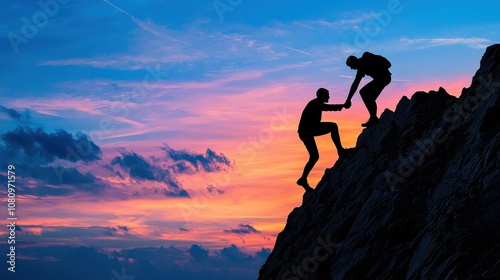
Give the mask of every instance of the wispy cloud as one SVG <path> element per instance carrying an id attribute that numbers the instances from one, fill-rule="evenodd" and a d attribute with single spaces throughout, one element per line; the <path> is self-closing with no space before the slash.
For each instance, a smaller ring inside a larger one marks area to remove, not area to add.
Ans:
<path id="1" fill-rule="evenodd" d="M 122 70 L 138 70 L 146 68 L 156 64 L 175 64 L 194 61 L 205 58 L 206 56 L 199 52 L 194 52 L 188 55 L 180 53 L 160 56 L 156 56 L 155 54 L 149 55 L 150 56 L 141 54 L 137 55 L 117 55 L 102 57 L 76 58 L 57 60 L 49 60 L 39 63 L 40 66 L 80 66 L 98 68 L 108 68 Z"/>
<path id="2" fill-rule="evenodd" d="M 305 51 L 290 47 L 286 46 L 286 48 L 297 52 L 311 56 L 313 56 L 312 54 Z"/>
<path id="3" fill-rule="evenodd" d="M 14 155 L 19 158 L 26 157 L 31 163 L 35 160 L 40 163 L 50 163 L 58 159 L 67 160 L 73 162 L 81 161 L 85 162 L 89 162 L 101 159 L 101 149 L 86 135 L 82 133 L 78 133 L 74 135 L 63 130 L 59 130 L 51 133 L 47 133 L 41 128 L 35 129 L 19 127 L 16 130 L 8 132 L 2 136 L 6 149 L 10 155 Z M 85 145 L 85 153 L 81 152 L 78 157 L 73 156 L 70 152 L 82 151 L 82 145 Z"/>
<path id="4" fill-rule="evenodd" d="M 368 13 L 364 12 L 365 13 L 347 15 L 343 18 L 331 21 L 327 19 L 307 20 L 297 21 L 293 22 L 294 25 L 298 25 L 304 27 L 308 29 L 314 29 L 323 28 L 345 30 L 354 29 L 358 28 L 358 25 L 362 23 L 370 20 L 377 19 L 381 14 L 373 12 Z"/>
<path id="5" fill-rule="evenodd" d="M 493 42 L 489 39 L 473 37 L 471 38 L 459 37 L 456 38 L 427 38 L 413 39 L 403 38 L 400 40 L 404 46 L 413 48 L 418 49 L 422 49 L 440 46 L 461 45 L 465 45 L 472 48 L 478 48 L 483 49 Z"/>
<path id="6" fill-rule="evenodd" d="M 311 65 L 311 62 L 300 62 L 302 63 L 284 64 L 278 66 L 259 69 L 241 69 L 237 71 L 233 69 L 220 69 L 219 71 L 211 73 L 204 73 L 205 77 L 200 77 L 200 79 L 196 81 L 161 81 L 147 86 L 149 90 L 157 89 L 163 92 L 166 90 L 179 89 L 185 91 L 189 90 L 210 89 L 217 90 L 218 92 L 223 88 L 227 89 L 228 85 L 238 82 L 243 82 L 261 79 L 267 74 L 283 72 L 284 71 L 303 68 Z M 144 82 L 124 81 L 110 81 L 106 83 L 115 83 L 126 89 L 130 89 L 139 88 L 144 86 Z M 89 81 L 89 83 L 96 84 L 102 84 L 102 81 Z"/>
<path id="7" fill-rule="evenodd" d="M 353 76 L 351 75 L 339 75 L 339 77 L 349 79 L 353 79 Z"/>
<path id="8" fill-rule="evenodd" d="M 81 112 L 90 115 L 103 115 L 103 109 L 112 105 L 112 102 L 106 100 L 102 100 L 87 98 L 75 97 L 64 94 L 60 94 L 59 96 L 50 98 L 33 98 L 17 99 L 10 102 L 13 106 L 25 106 L 34 111 L 41 111 L 49 113 L 52 115 L 58 115 L 62 111 L 68 111 L 68 110 Z"/>
<path id="9" fill-rule="evenodd" d="M 207 192 L 214 196 L 221 195 L 222 195 L 226 192 L 225 191 L 216 187 L 212 185 L 210 185 L 206 187 Z"/>
<path id="10" fill-rule="evenodd" d="M 239 224 L 237 228 L 235 229 L 228 229 L 224 230 L 224 232 L 229 233 L 244 235 L 246 234 L 250 234 L 254 233 L 255 234 L 259 234 L 260 232 L 251 225 L 247 224 Z"/>
<path id="11" fill-rule="evenodd" d="M 142 29 L 157 36 L 161 36 L 161 35 L 158 31 L 153 29 L 151 24 L 149 24 L 143 21 L 132 15 L 126 11 L 110 2 L 106 0 L 101 0 L 105 3 L 109 5 L 117 10 L 122 13 L 130 17 L 133 22 L 135 23 Z"/>
<path id="12" fill-rule="evenodd" d="M 4 112 L 5 113 L 11 118 L 15 120 L 21 120 L 21 114 L 17 111 L 13 109 L 4 107 L 0 105 L 0 112 Z"/>

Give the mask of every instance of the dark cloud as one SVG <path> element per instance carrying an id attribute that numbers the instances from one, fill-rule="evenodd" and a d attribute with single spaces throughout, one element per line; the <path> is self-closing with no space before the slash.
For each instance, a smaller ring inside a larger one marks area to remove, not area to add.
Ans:
<path id="1" fill-rule="evenodd" d="M 15 187 L 24 195 L 31 195 L 40 197 L 53 196 L 67 196 L 79 191 L 86 192 L 92 194 L 102 194 L 104 190 L 110 187 L 107 183 L 88 172 L 84 173 L 73 167 L 67 167 L 57 164 L 43 166 L 36 161 L 30 161 L 25 159 L 13 158 L 6 155 L 9 153 L 6 146 L 0 144 L 0 164 L 5 166 L 8 164 L 14 164 L 17 170 L 22 173 L 23 179 L 27 180 L 30 178 L 36 180 L 36 184 L 19 184 Z"/>
<path id="2" fill-rule="evenodd" d="M 129 232 L 129 228 L 126 226 L 117 226 L 118 229 L 124 231 L 122 232 L 128 233 Z"/>
<path id="3" fill-rule="evenodd" d="M 77 133 L 74 135 L 63 130 L 58 130 L 51 133 L 47 133 L 41 128 L 33 129 L 29 127 L 22 127 L 20 126 L 13 131 L 8 132 L 2 136 L 7 154 L 10 158 L 21 159 L 25 161 L 29 161 L 40 164 L 50 163 L 57 159 L 65 160 L 71 162 L 79 162 L 77 161 L 89 162 L 101 159 L 101 149 L 86 135 L 82 133 Z"/>
<path id="4" fill-rule="evenodd" d="M 64 130 L 57 130 L 53 132 L 46 132 L 41 128 L 34 128 L 19 126 L 15 130 L 5 133 L 2 137 L 3 143 L 0 142 L 0 163 L 16 162 L 18 167 L 22 168 L 25 178 L 32 178 L 38 181 L 36 185 L 28 185 L 24 187 L 24 194 L 41 197 L 50 196 L 68 196 L 77 191 L 82 191 L 93 194 L 102 194 L 105 189 L 112 186 L 88 172 L 85 173 L 74 167 L 75 163 L 91 163 L 101 159 L 101 149 L 87 135 L 80 133 L 72 134 Z M 111 161 L 109 166 L 101 164 L 102 168 L 108 169 L 113 175 L 123 179 L 127 173 L 131 178 L 141 181 L 148 181 L 161 183 L 156 186 L 133 190 L 133 196 L 158 195 L 169 197 L 183 197 L 190 198 L 190 194 L 182 187 L 177 179 L 178 174 L 193 174 L 199 172 L 213 172 L 224 171 L 232 167 L 231 163 L 225 155 L 217 153 L 208 148 L 204 155 L 184 150 L 175 150 L 166 145 L 160 149 L 166 153 L 164 157 L 152 157 L 146 158 L 134 152 L 123 151 Z M 213 195 L 222 195 L 224 191 L 213 186 L 209 186 L 206 191 Z M 10 111 L 12 116 L 17 116 L 15 111 Z"/>
<path id="5" fill-rule="evenodd" d="M 170 188 L 160 187 L 154 187 L 152 188 L 143 188 L 139 191 L 141 192 L 134 193 L 135 196 L 148 196 L 155 195 L 153 196 L 162 195 L 168 197 L 181 197 L 190 198 L 190 197 L 189 193 L 185 190 L 183 189 L 179 190 Z"/>
<path id="6" fill-rule="evenodd" d="M 183 189 L 179 191 L 175 191 L 164 189 L 162 189 L 162 194 L 168 197 L 181 197 L 190 198 L 190 197 L 189 193 L 185 190 Z"/>
<path id="7" fill-rule="evenodd" d="M 181 231 L 184 232 L 188 232 L 191 230 L 184 228 L 180 227 L 182 228 L 177 228 Z"/>
<path id="8" fill-rule="evenodd" d="M 222 257 L 232 262 L 251 262 L 254 258 L 250 255 L 241 251 L 236 245 L 232 244 L 230 245 L 232 246 L 223 248 L 218 254 Z"/>
<path id="9" fill-rule="evenodd" d="M 11 118 L 15 120 L 21 120 L 21 114 L 17 111 L 13 109 L 4 107 L 0 105 L 0 111 L 5 113 Z"/>
<path id="10" fill-rule="evenodd" d="M 223 195 L 225 192 L 225 191 L 216 187 L 212 185 L 208 185 L 206 189 L 208 193 L 209 193 L 215 196 L 219 195 Z"/>
<path id="11" fill-rule="evenodd" d="M 183 174 L 193 174 L 200 171 L 209 172 L 221 172 L 233 167 L 231 161 L 222 153 L 219 154 L 208 148 L 204 154 L 201 154 L 189 151 L 185 149 L 175 150 L 170 147 L 166 143 L 161 149 L 165 152 L 166 158 L 176 163 L 171 167 L 177 172 Z"/>
<path id="12" fill-rule="evenodd" d="M 86 244 L 90 243 L 102 246 L 115 246 L 119 247 L 128 246 L 131 244 L 135 244 L 139 246 L 149 243 L 147 242 L 141 242 L 141 237 L 131 234 L 116 226 L 100 226 L 78 227 L 50 226 L 40 225 L 23 225 L 23 232 L 17 232 L 18 236 L 18 240 L 33 243 L 41 242 L 42 243 L 52 240 L 64 240 L 65 244 Z M 34 215 L 43 218 L 43 215 Z M 70 214 L 66 215 L 71 218 Z"/>
<path id="13" fill-rule="evenodd" d="M 118 235 L 122 233 L 124 234 L 128 234 L 129 229 L 125 226 L 118 226 L 116 227 L 110 227 L 104 228 L 104 229 L 101 234 L 107 236 L 114 236 Z M 94 228 L 101 228 L 99 227 L 91 227 Z"/>
<path id="14" fill-rule="evenodd" d="M 209 250 L 202 247 L 202 246 L 195 244 L 194 243 L 188 251 L 191 256 L 197 261 L 203 261 L 208 259 L 209 254 Z"/>
<path id="15" fill-rule="evenodd" d="M 256 256 L 260 258 L 265 261 L 271 253 L 271 250 L 267 248 L 262 248 L 261 250 L 256 253 Z"/>
<path id="16" fill-rule="evenodd" d="M 175 177 L 169 169 L 161 166 L 161 163 L 155 162 L 154 160 L 150 163 L 142 156 L 134 152 L 129 152 L 123 151 L 120 156 L 115 157 L 111 162 L 111 165 L 118 165 L 134 179 L 145 181 L 153 181 L 165 183 L 169 188 L 159 188 L 153 189 L 153 193 L 159 193 L 169 197 L 190 197 L 188 192 L 182 188 Z"/>
<path id="17" fill-rule="evenodd" d="M 158 248 L 151 247 L 126 249 L 116 252 L 112 255 L 118 257 L 123 257 L 137 259 L 143 259 L 148 261 L 152 263 L 158 263 L 158 265 L 163 265 L 160 263 L 164 262 L 163 266 L 164 265 L 174 262 L 180 259 L 187 259 L 187 255 L 186 251 L 178 249 L 174 246 L 166 247 L 162 246 Z"/>
<path id="18" fill-rule="evenodd" d="M 102 233 L 102 235 L 108 236 L 112 236 L 116 234 L 117 230 L 118 229 L 111 227 L 109 227 L 105 229 Z"/>
<path id="19" fill-rule="evenodd" d="M 29 258 L 24 262 L 22 267 L 16 262 L 16 272 L 13 274 L 5 269 L 0 270 L 0 279 L 35 279 L 39 280 L 60 279 L 82 280 L 87 279 L 112 279 L 111 270 L 119 270 L 123 265 L 116 259 L 110 258 L 105 254 L 92 247 L 77 247 L 56 246 L 52 247 L 26 247 L 26 251 L 22 253 Z M 2 252 L 8 248 L 0 245 Z M 6 256 L 0 259 L 4 261 Z M 105 275 L 106 277 L 100 276 Z M 92 267 L 92 269 L 87 268 Z"/>
<path id="20" fill-rule="evenodd" d="M 111 162 L 112 165 L 118 164 L 120 166 L 124 169 L 128 171 L 130 177 L 137 179 L 144 180 L 157 180 L 153 174 L 153 167 L 141 156 L 133 152 L 129 153 L 122 153 L 122 156 L 118 156 L 114 158 Z"/>
<path id="21" fill-rule="evenodd" d="M 116 176 L 123 178 L 122 171 L 128 174 L 131 178 L 142 181 L 147 181 L 158 182 L 166 184 L 168 188 L 154 188 L 150 190 L 143 190 L 134 192 L 135 196 L 147 195 L 152 193 L 157 194 L 162 194 L 169 197 L 190 197 L 189 193 L 183 189 L 177 179 L 177 175 L 182 174 L 195 174 L 199 172 L 220 172 L 232 168 L 232 164 L 225 155 L 217 153 L 208 148 L 205 154 L 200 154 L 184 150 L 175 150 L 166 145 L 160 148 L 166 155 L 162 157 L 152 156 L 146 158 L 132 151 L 123 151 L 111 161 L 108 168 Z M 224 191 L 213 186 L 208 186 L 207 191 L 213 195 L 219 195 L 224 194 Z M 122 170 L 115 170 L 112 166 L 119 166 Z"/>
<path id="22" fill-rule="evenodd" d="M 37 244 L 25 244 L 22 248 L 23 262 L 16 272 L 16 279 L 35 279 L 39 280 L 58 279 L 86 280 L 91 279 L 118 279 L 117 275 L 125 275 L 131 278 L 154 280 L 172 279 L 195 280 L 203 279 L 208 280 L 255 280 L 258 276 L 258 272 L 268 255 L 269 249 L 263 249 L 255 254 L 250 254 L 243 252 L 234 244 L 220 250 L 214 250 L 212 255 L 202 245 L 194 244 L 188 249 L 180 249 L 173 246 L 156 248 L 146 247 L 126 249 L 106 254 L 104 250 L 95 247 L 45 246 Z M 0 272 L 0 279 L 8 279 L 10 273 L 5 269 Z M 8 253 L 8 244 L 0 244 L 0 250 Z M 7 258 L 5 254 L 0 260 L 6 262 Z"/>
<path id="23" fill-rule="evenodd" d="M 235 229 L 224 230 L 224 232 L 229 233 L 244 235 L 245 234 L 254 234 L 252 233 L 258 234 L 261 232 L 259 231 L 252 226 L 247 224 L 241 224 L 237 226 L 239 227 Z"/>
<path id="24" fill-rule="evenodd" d="M 31 187 L 21 186 L 17 188 L 22 192 L 23 195 L 31 195 L 40 197 L 53 196 L 66 196 L 74 192 L 75 191 L 73 188 L 65 186 L 59 186 L 55 187 L 42 185 L 39 185 Z"/>
<path id="25" fill-rule="evenodd" d="M 110 187 L 107 183 L 96 177 L 90 173 L 82 173 L 75 168 L 69 168 L 57 165 L 50 167 L 25 164 L 16 164 L 16 169 L 22 170 L 24 178 L 32 178 L 40 181 L 35 185 L 27 184 L 18 186 L 22 193 L 28 195 L 33 195 L 41 197 L 50 196 L 64 196 L 69 195 L 77 191 L 81 191 L 93 194 L 100 194 L 106 189 Z"/>
<path id="26" fill-rule="evenodd" d="M 177 174 L 195 174 L 196 172 L 196 171 L 190 163 L 184 162 L 178 162 L 170 166 L 170 170 Z"/>
<path id="27" fill-rule="evenodd" d="M 84 134 L 80 133 L 74 135 L 62 130 L 47 134 L 42 128 L 35 129 L 19 126 L 13 131 L 8 132 L 1 136 L 3 141 L 0 145 L 0 164 L 15 164 L 17 170 L 21 171 L 24 179 L 35 179 L 37 184 L 20 184 L 16 187 L 24 195 L 31 195 L 40 197 L 53 196 L 67 196 L 80 191 L 95 194 L 102 194 L 109 185 L 89 172 L 83 173 L 74 167 L 67 166 L 79 161 L 84 162 L 90 162 L 100 159 L 101 149 Z"/>

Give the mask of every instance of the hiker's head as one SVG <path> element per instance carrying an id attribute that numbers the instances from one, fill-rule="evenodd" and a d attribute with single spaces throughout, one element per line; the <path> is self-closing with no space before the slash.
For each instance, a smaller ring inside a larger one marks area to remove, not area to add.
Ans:
<path id="1" fill-rule="evenodd" d="M 350 67 L 352 69 L 357 69 L 358 67 L 358 58 L 354 56 L 349 56 L 346 61 L 346 65 Z"/>
<path id="2" fill-rule="evenodd" d="M 323 88 L 319 88 L 316 93 L 317 98 L 318 98 L 324 102 L 328 102 L 329 98 L 330 98 L 328 89 Z"/>

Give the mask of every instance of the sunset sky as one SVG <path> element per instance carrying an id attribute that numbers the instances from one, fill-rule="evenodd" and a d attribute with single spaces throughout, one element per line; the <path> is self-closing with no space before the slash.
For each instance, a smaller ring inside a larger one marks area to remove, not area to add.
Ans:
<path id="1" fill-rule="evenodd" d="M 0 9 L 0 68 L 0 129 L 1 179 L 7 182 L 7 164 L 16 166 L 18 262 L 63 262 L 58 247 L 84 246 L 111 257 L 113 250 L 123 261 L 126 250 L 164 247 L 173 252 L 168 260 L 187 272 L 219 266 L 236 267 L 232 273 L 255 279 L 258 269 L 272 249 L 277 235 L 283 229 L 288 214 L 302 203 L 303 189 L 295 184 L 308 155 L 296 132 L 301 111 L 320 86 L 330 90 L 330 103 L 344 103 L 355 73 L 344 62 L 349 55 L 361 56 L 364 50 L 383 55 L 391 61 L 392 82 L 378 98 L 379 114 L 386 108 L 393 110 L 402 96 L 410 96 L 416 91 L 436 90 L 441 86 L 457 97 L 463 87 L 468 87 L 486 47 L 500 40 L 500 3 L 496 1 L 314 1 L 211 0 L 207 1 L 98 1 L 42 0 L 43 6 L 34 1 L 15 1 Z M 357 93 L 349 110 L 323 113 L 323 120 L 337 122 L 344 147 L 354 147 L 368 114 Z M 328 135 L 317 138 L 321 158 L 308 179 L 314 188 L 326 170 L 337 161 L 337 153 Z M 6 187 L 1 191 L 2 219 L 7 225 Z M 2 225 L 0 243 L 6 244 L 8 231 Z M 199 260 L 203 256 L 213 259 L 209 266 Z M 7 247 L 3 245 L 1 255 L 5 256 Z M 113 278 L 109 272 L 102 279 Z"/>

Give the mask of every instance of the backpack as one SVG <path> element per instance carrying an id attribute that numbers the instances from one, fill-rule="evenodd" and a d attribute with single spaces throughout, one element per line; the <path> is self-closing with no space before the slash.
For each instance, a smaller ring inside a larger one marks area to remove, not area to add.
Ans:
<path id="1" fill-rule="evenodd" d="M 376 55 L 369 52 L 365 52 L 362 57 L 366 57 L 370 64 L 376 65 L 376 66 L 384 69 L 388 69 L 391 67 L 391 63 L 384 57 L 380 55 Z"/>

